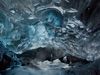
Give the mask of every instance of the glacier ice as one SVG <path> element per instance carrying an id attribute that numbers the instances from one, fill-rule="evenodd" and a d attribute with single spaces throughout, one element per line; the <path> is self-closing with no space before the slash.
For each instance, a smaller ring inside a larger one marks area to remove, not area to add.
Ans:
<path id="1" fill-rule="evenodd" d="M 24 1 L 20 0 L 16 1 L 18 0 L 11 1 L 13 0 L 4 0 L 6 1 L 1 0 L 2 7 L 0 7 L 2 11 L 0 11 L 0 22 L 0 33 L 1 33 L 0 37 L 0 41 L 2 41 L 5 46 L 14 52 L 21 52 L 24 50 L 33 49 L 31 48 L 45 47 L 49 45 L 54 47 L 55 45 L 53 44 L 59 44 L 59 48 L 62 47 L 60 48 L 64 47 L 65 52 L 81 58 L 88 59 L 89 56 L 91 59 L 94 58 L 99 58 L 95 56 L 91 57 L 92 54 L 87 51 L 88 47 L 83 44 L 87 44 L 92 46 L 89 47 L 93 46 L 88 42 L 91 40 L 91 34 L 89 34 L 89 31 L 91 31 L 91 26 L 86 26 L 84 22 L 83 22 L 79 19 L 79 15 L 88 7 L 91 1 L 92 0 L 85 0 L 79 1 L 77 0 L 76 2 L 73 0 L 72 1 L 68 0 L 59 1 L 57 4 L 56 1 L 48 0 L 49 1 L 43 0 L 36 0 L 38 1 L 32 0 L 26 0 Z M 90 48 L 91 52 L 93 52 L 93 54 L 96 47 L 95 45 L 93 49 Z M 5 10 L 1 8 L 4 6 Z M 87 24 L 90 25 L 91 23 L 91 22 Z M 95 35 L 92 36 L 95 37 Z M 79 5 L 79 9 L 78 7 Z M 61 11 L 60 9 L 61 7 Z M 98 35 L 98 33 L 96 34 Z M 100 36 L 96 36 L 98 37 Z"/>
<path id="2" fill-rule="evenodd" d="M 59 59 L 61 55 L 62 56 L 69 54 L 84 59 L 92 61 L 97 59 L 100 58 L 99 52 L 100 48 L 100 30 L 99 32 L 100 27 L 100 23 L 99 19 L 100 15 L 99 16 L 100 11 L 99 10 L 100 8 L 98 4 L 99 2 L 94 5 L 93 6 L 95 6 L 95 8 L 92 8 L 92 4 L 92 0 L 24 0 L 26 1 L 20 0 L 0 0 L 0 40 L 7 49 L 9 51 L 11 51 L 15 53 L 16 54 L 21 54 L 28 51 L 33 50 L 40 48 L 49 48 L 53 50 L 54 50 L 54 54 L 57 58 L 55 59 Z M 2 54 L 0 57 L 1 60 L 2 56 Z M 87 12 L 90 10 L 92 12 Z M 45 62 L 41 62 L 42 64 Z M 9 52 L 8 55 L 10 55 Z M 57 67 L 59 67 L 58 64 Z M 90 16 L 88 15 L 91 14 Z"/>

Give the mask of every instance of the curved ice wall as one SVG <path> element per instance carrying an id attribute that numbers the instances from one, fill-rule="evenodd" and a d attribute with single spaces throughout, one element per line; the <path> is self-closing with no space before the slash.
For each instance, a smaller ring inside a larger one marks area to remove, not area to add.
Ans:
<path id="1" fill-rule="evenodd" d="M 83 58 L 90 60 L 92 60 L 96 59 L 100 57 L 99 55 L 100 51 L 99 52 L 100 46 L 99 31 L 94 34 L 90 34 L 90 33 L 92 30 L 91 28 L 95 23 L 92 21 L 94 17 L 93 15 L 87 24 L 85 20 L 85 22 L 81 20 L 80 16 L 90 4 L 91 2 L 91 0 L 23 0 L 0 0 L 0 41 L 2 41 L 6 48 L 16 53 L 20 53 L 24 51 L 41 47 L 47 47 L 64 50 L 64 53 L 67 54 L 67 53 L 78 57 Z M 99 11 L 96 12 L 95 10 L 94 14 L 95 14 Z"/>

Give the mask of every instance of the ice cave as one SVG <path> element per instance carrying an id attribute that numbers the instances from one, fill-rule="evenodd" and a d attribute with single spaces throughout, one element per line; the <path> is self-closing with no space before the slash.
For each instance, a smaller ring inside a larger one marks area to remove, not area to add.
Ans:
<path id="1" fill-rule="evenodd" d="M 100 0 L 0 0 L 0 75 L 100 75 L 100 23 Z"/>

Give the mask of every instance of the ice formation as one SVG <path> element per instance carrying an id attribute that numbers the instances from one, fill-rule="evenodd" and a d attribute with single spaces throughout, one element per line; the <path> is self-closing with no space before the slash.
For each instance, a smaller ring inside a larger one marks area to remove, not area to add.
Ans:
<path id="1" fill-rule="evenodd" d="M 62 57 L 70 54 L 70 55 L 90 61 L 96 60 L 96 59 L 100 58 L 100 34 L 100 10 L 99 1 L 97 1 L 96 5 L 94 5 L 92 4 L 94 0 L 23 0 L 0 0 L 0 40 L 8 52 L 8 56 L 9 55 L 9 51 L 13 52 L 17 55 L 24 54 L 25 51 L 27 55 L 28 50 L 29 51 L 33 51 L 34 52 L 40 48 L 49 49 L 46 51 L 50 50 L 51 53 L 55 53 L 54 54 L 51 54 L 50 58 L 52 57 L 56 60 Z M 52 65 L 58 68 L 62 68 L 64 64 L 65 63 L 59 62 L 59 64 L 53 65 L 54 63 L 46 60 L 46 61 L 39 62 L 39 66 L 37 67 L 43 68 L 43 64 L 46 62 L 47 66 L 46 69 L 48 68 L 50 69 Z M 46 57 L 45 52 L 40 52 L 42 51 L 39 52 L 44 54 L 43 58 Z M 0 54 L 0 60 L 2 57 L 2 55 L 1 56 Z M 1 54 L 2 54 L 2 47 L 1 49 Z M 95 7 L 94 9 L 92 6 L 92 5 Z M 57 65 L 62 65 L 61 67 Z M 53 57 L 52 55 L 53 55 L 55 56 Z M 37 60 L 36 58 L 35 62 Z M 42 56 L 41 54 L 40 57 Z M 41 65 L 42 63 L 42 67 Z"/>

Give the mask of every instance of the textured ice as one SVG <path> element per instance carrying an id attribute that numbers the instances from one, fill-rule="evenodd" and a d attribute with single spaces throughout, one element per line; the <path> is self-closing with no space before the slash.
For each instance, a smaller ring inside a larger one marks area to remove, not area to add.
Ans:
<path id="1" fill-rule="evenodd" d="M 100 9 L 99 0 L 0 0 L 0 51 L 0 62 L 2 59 L 4 53 L 13 60 L 12 61 L 10 67 L 6 69 L 6 75 L 23 75 L 21 74 L 28 75 L 65 75 L 65 70 L 69 75 L 73 75 L 69 69 L 72 68 L 69 64 L 63 63 L 60 59 L 63 57 L 64 60 L 67 61 L 67 55 L 71 55 L 80 58 L 92 61 L 97 59 L 100 58 Z M 74 69 L 76 70 L 74 71 L 77 75 L 81 70 Z M 85 69 L 87 70 L 87 65 L 85 65 Z M 99 1 L 96 4 L 95 1 Z M 88 75 L 90 74 L 85 74 Z"/>
<path id="2" fill-rule="evenodd" d="M 99 31 L 93 34 L 88 34 L 93 30 L 95 30 L 95 26 L 93 29 L 93 24 L 97 24 L 93 21 L 93 17 L 94 17 L 93 15 L 90 20 L 87 24 L 80 20 L 79 16 L 89 5 L 91 0 L 76 0 L 78 1 L 72 0 L 47 0 L 24 0 L 26 1 L 20 0 L 0 0 L 0 41 L 2 41 L 6 48 L 16 53 L 25 51 L 26 50 L 33 49 L 41 47 L 49 47 L 58 48 L 64 50 L 64 53 L 69 54 L 82 58 L 90 60 L 92 60 L 96 59 L 100 57 L 99 52 L 100 46 Z M 95 14 L 100 11 L 95 11 L 94 14 L 95 15 Z M 97 22 L 98 23 L 99 23 L 98 19 Z M 94 18 L 97 19 L 99 18 Z"/>
<path id="3" fill-rule="evenodd" d="M 54 60 L 53 62 L 47 61 L 42 62 L 38 62 L 38 65 L 37 66 L 42 70 L 51 70 L 56 69 L 54 70 L 59 69 L 66 69 L 70 67 L 68 64 L 62 63 L 60 63 L 62 62 L 58 59 Z"/>

